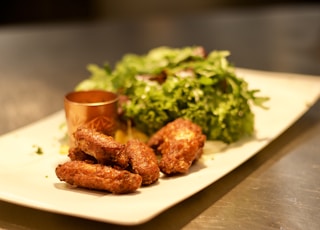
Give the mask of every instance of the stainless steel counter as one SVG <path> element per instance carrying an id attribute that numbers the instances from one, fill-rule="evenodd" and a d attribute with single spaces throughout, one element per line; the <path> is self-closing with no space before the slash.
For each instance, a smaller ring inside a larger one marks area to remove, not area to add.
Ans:
<path id="1" fill-rule="evenodd" d="M 175 18 L 154 18 L 146 20 L 128 21 L 116 21 L 39 25 L 11 26 L 0 27 L 0 135 L 45 117 L 63 108 L 63 95 L 72 89 L 81 80 L 89 76 L 86 67 L 88 63 L 102 64 L 107 61 L 113 64 L 126 52 L 144 53 L 155 46 L 165 45 L 176 47 L 192 45 L 203 45 L 207 50 L 224 49 L 230 50 L 232 54 L 230 60 L 238 67 L 273 71 L 320 75 L 320 5 L 268 8 L 260 9 L 239 9 L 219 11 L 200 15 L 187 15 Z M 297 229 L 320 229 L 320 100 L 302 118 L 278 138 L 252 158 L 232 172 L 190 198 L 176 205 L 145 224 L 131 227 L 133 229 Z M 0 201 L 0 228 L 9 229 L 85 229 L 89 228 L 110 229 L 122 229 L 126 227 L 45 212 Z"/>

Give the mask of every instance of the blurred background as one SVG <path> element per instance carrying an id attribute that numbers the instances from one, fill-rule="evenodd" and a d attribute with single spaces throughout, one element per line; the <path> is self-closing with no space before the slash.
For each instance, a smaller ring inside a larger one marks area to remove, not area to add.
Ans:
<path id="1" fill-rule="evenodd" d="M 122 0 L 0 0 L 0 103 L 2 110 L 0 114 L 0 134 L 10 131 L 39 119 L 63 108 L 63 96 L 89 75 L 86 67 L 90 63 L 101 65 L 105 63 L 114 64 L 126 53 L 144 54 L 153 48 L 164 45 L 174 47 L 201 45 L 208 51 L 215 50 L 227 50 L 231 51 L 230 62 L 239 67 L 260 70 L 320 75 L 320 0 Z"/>
<path id="2" fill-rule="evenodd" d="M 198 13 L 227 8 L 255 7 L 257 8 L 278 5 L 318 3 L 318 0 L 162 0 L 158 1 L 152 0 L 66 0 L 30 0 L 26 1 L 12 0 L 2 0 L 0 4 L 0 25 L 28 23 L 39 23 L 58 22 L 81 21 L 104 20 L 120 19 L 143 18 L 159 16 L 167 16 L 181 14 Z"/>

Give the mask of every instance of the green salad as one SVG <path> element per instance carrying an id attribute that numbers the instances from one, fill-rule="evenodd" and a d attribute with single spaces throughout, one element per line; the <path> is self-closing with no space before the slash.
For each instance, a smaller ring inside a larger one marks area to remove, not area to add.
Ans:
<path id="1" fill-rule="evenodd" d="M 123 113 L 122 118 L 131 120 L 137 129 L 149 135 L 155 132 L 168 123 L 179 117 L 188 119 L 201 126 L 208 140 L 218 140 L 228 143 L 232 143 L 247 135 L 252 135 L 254 131 L 254 115 L 251 109 L 251 105 L 259 106 L 265 108 L 263 104 L 268 98 L 255 95 L 260 91 L 256 89 L 249 89 L 246 81 L 236 75 L 234 68 L 227 59 L 230 53 L 226 51 L 213 51 L 207 54 L 202 46 L 178 48 L 160 47 L 150 50 L 146 55 L 127 54 L 112 68 L 108 63 L 101 67 L 92 64 L 88 66 L 91 76 L 78 84 L 75 90 L 82 90 L 99 89 L 113 91 L 125 96 L 126 100 L 120 104 Z"/>

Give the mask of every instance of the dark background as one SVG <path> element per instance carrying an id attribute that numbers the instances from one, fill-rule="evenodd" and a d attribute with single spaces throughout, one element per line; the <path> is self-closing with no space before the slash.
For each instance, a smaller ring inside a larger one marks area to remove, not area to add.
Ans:
<path id="1" fill-rule="evenodd" d="M 254 7 L 258 8 L 278 5 L 293 5 L 320 2 L 317 0 L 231 0 L 163 0 L 159 1 L 153 0 L 30 0 L 26 1 L 14 0 L 2 0 L 0 4 L 0 25 L 34 23 L 82 21 L 124 19 L 139 18 L 147 18 L 153 16 L 167 16 L 181 14 L 199 13 L 229 8 L 245 8 Z"/>

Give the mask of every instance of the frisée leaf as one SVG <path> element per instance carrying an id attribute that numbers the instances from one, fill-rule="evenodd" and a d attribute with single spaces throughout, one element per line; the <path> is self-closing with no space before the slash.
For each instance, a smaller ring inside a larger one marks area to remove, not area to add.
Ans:
<path id="1" fill-rule="evenodd" d="M 266 109 L 264 103 L 269 98 L 257 96 L 259 89 L 249 89 L 246 81 L 236 75 L 234 68 L 226 58 L 230 55 L 229 51 L 212 51 L 207 55 L 203 47 L 196 46 L 177 49 L 166 47 L 160 47 L 150 50 L 146 55 L 127 54 L 116 64 L 113 70 L 108 67 L 100 68 L 95 65 L 88 65 L 91 77 L 81 82 L 75 89 L 79 90 L 100 89 L 115 91 L 126 96 L 129 100 L 121 104 L 124 119 L 130 119 L 138 129 L 149 135 L 155 132 L 168 123 L 179 117 L 188 119 L 201 126 L 204 133 L 209 140 L 219 140 L 229 143 L 234 142 L 246 135 L 252 135 L 254 131 L 254 115 L 251 109 L 252 104 Z"/>

